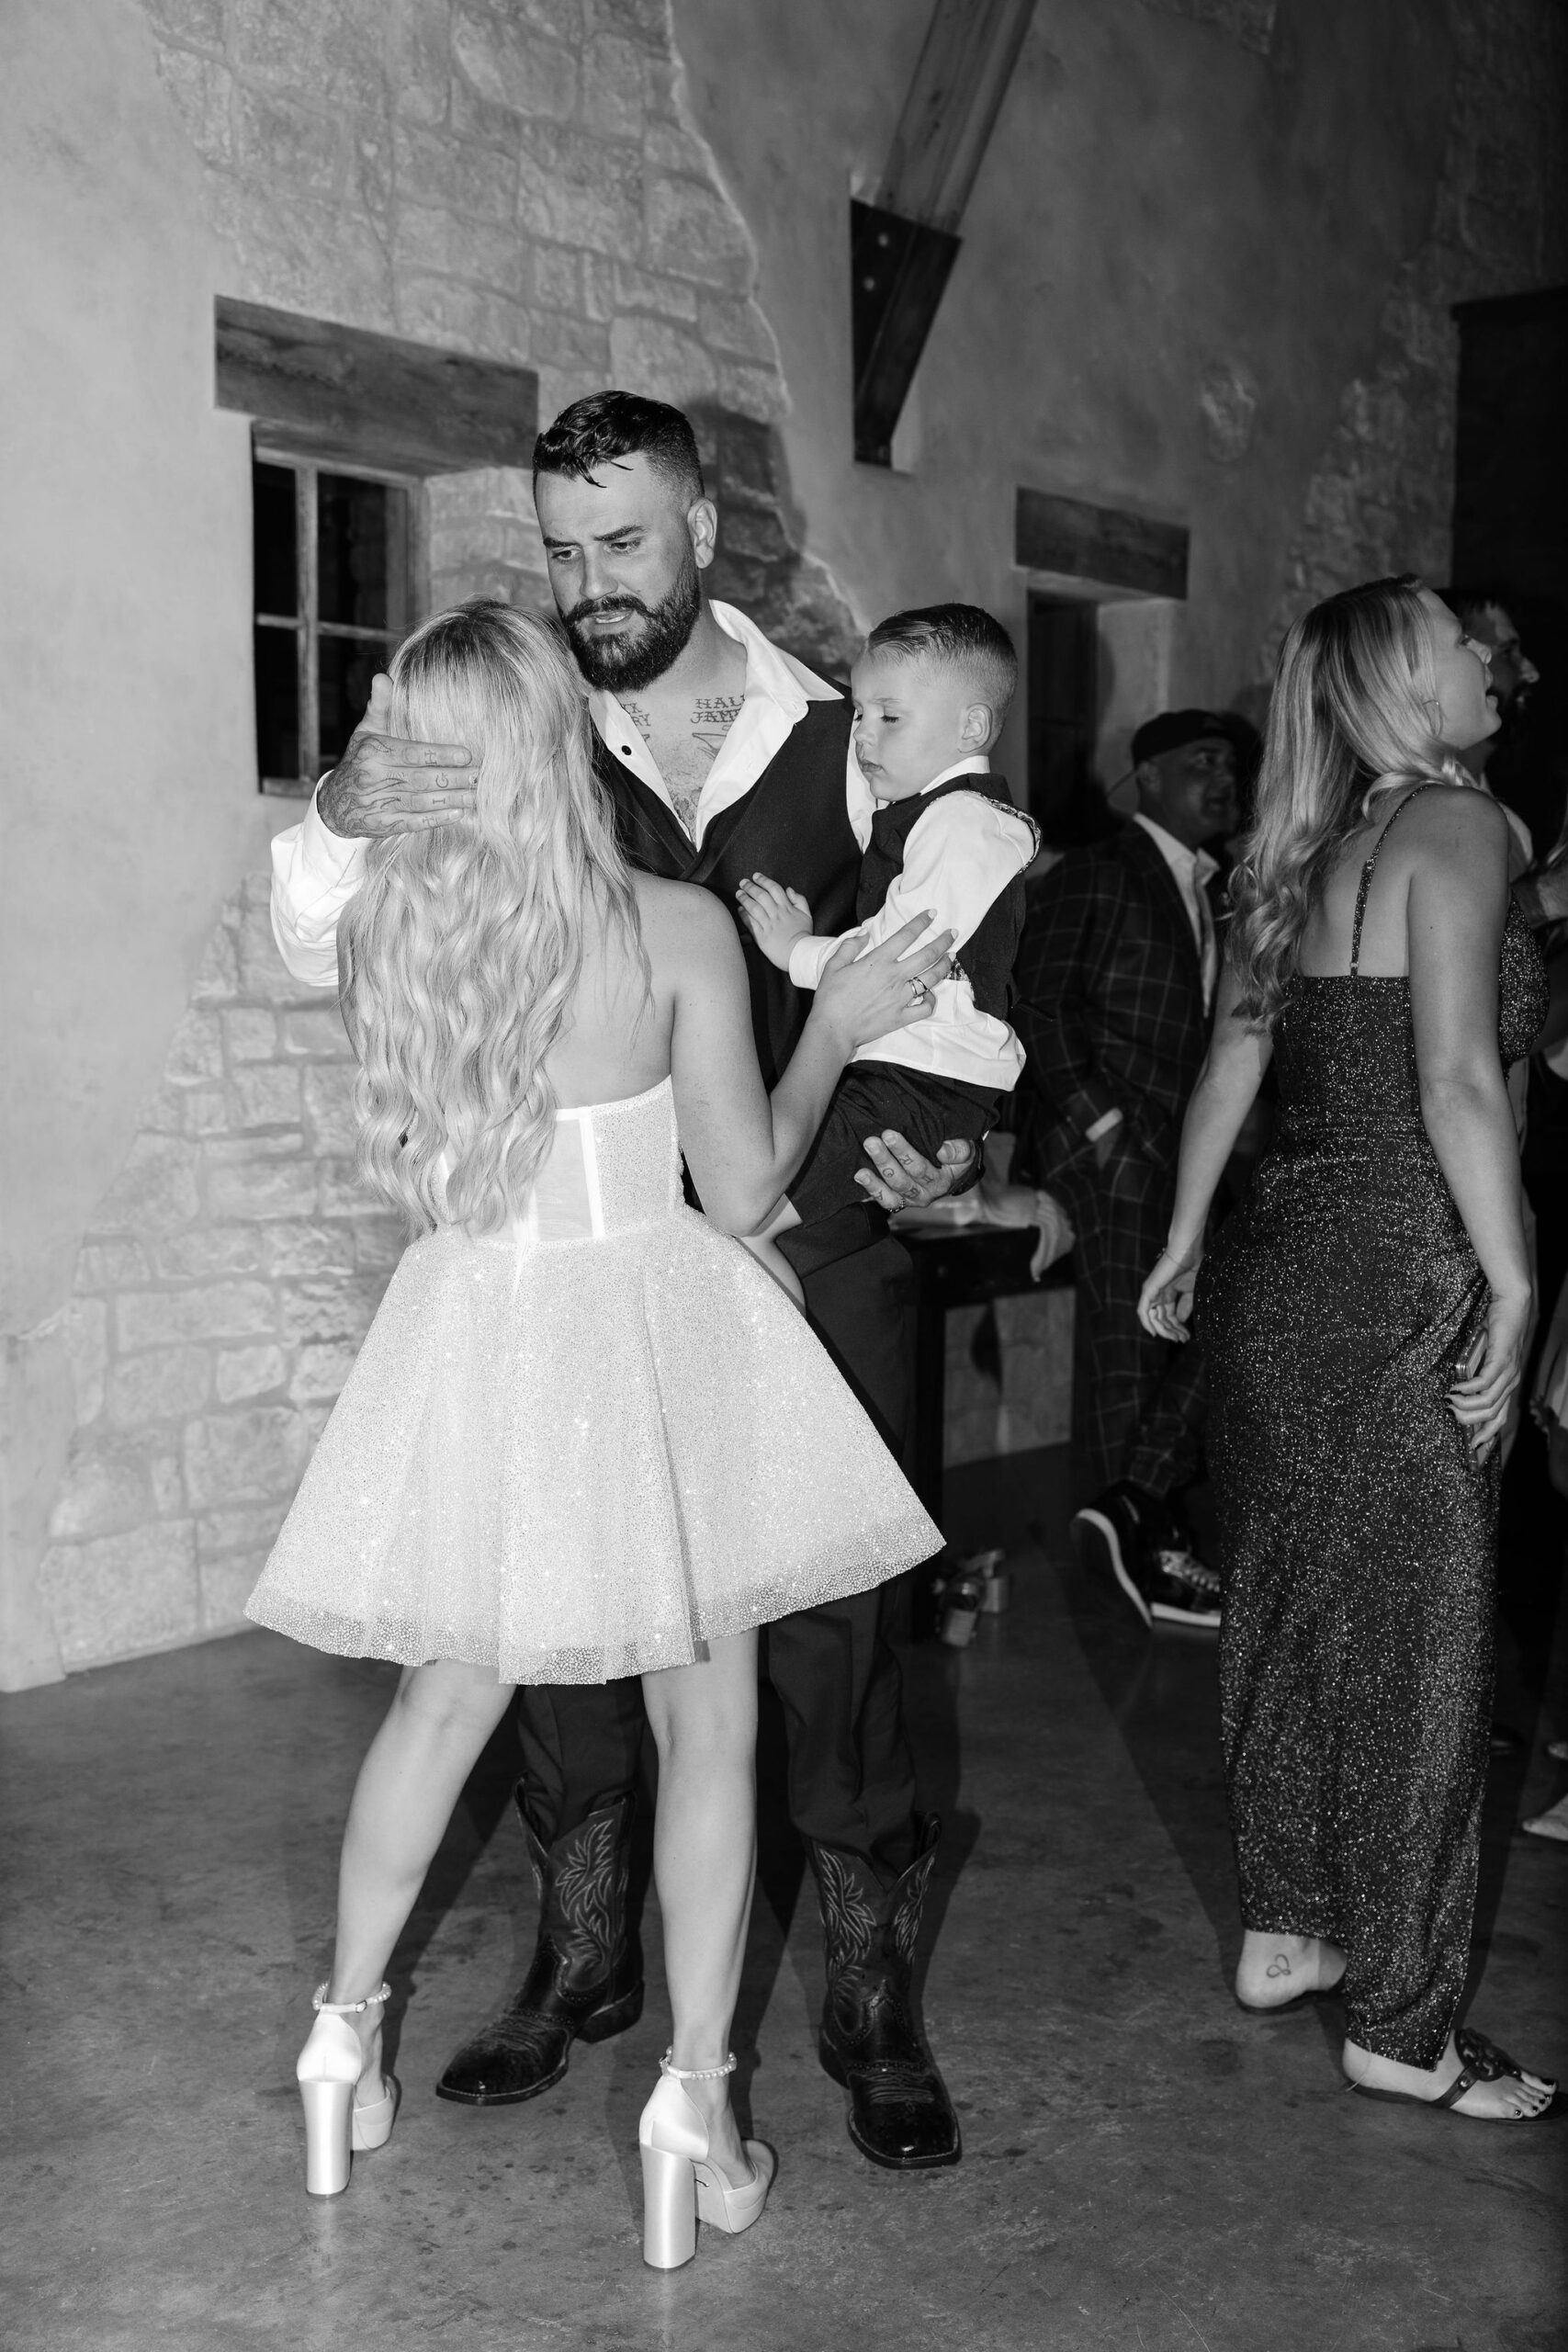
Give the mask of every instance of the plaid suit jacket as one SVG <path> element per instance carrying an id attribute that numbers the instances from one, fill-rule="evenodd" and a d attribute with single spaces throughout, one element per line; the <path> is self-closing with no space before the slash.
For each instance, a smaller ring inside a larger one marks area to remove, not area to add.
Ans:
<path id="1" fill-rule="evenodd" d="M 1119 1108 L 1126 1124 L 1124 1139 L 1164 1170 L 1175 1167 L 1180 1122 L 1208 1043 L 1200 959 L 1179 887 L 1156 844 L 1142 828 L 1128 822 L 1105 840 L 1070 850 L 1032 889 L 1014 976 L 1018 995 L 1010 1015 L 1028 1055 L 1017 1104 L 1021 1159 L 1042 1183 L 1091 1154 L 1084 1132 L 1108 1111 Z"/>

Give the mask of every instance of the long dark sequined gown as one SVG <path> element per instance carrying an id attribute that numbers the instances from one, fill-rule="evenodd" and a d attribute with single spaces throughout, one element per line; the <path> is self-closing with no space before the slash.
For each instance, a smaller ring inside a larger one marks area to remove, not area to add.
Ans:
<path id="1" fill-rule="evenodd" d="M 1221 1657 L 1224 1747 L 1245 1926 L 1325 1938 L 1345 1948 L 1348 2036 L 1364 2048 L 1424 2069 L 1441 2057 L 1467 1973 L 1492 1683 L 1498 1460 L 1478 1464 L 1444 1399 L 1484 1328 L 1488 1289 L 1421 1119 L 1408 980 L 1358 975 L 1362 915 L 1381 837 L 1360 879 L 1349 975 L 1293 979 L 1273 1032 L 1280 1099 L 1277 1135 L 1242 1208 L 1227 1221 L 1201 1272 L 1196 1309 L 1213 1382 L 1209 1452 L 1219 1511 L 1225 1596 Z M 1511 902 L 1501 952 L 1499 1046 L 1506 1066 L 1528 1052 L 1548 1007 L 1544 971 L 1529 933 Z"/>

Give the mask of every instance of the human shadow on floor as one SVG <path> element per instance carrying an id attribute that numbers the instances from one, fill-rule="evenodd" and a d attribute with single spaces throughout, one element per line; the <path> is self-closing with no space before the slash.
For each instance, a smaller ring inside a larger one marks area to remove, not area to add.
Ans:
<path id="1" fill-rule="evenodd" d="M 1059 1538 L 1048 1549 L 1066 1607 L 1083 1655 L 1146 1793 L 1215 1933 L 1216 1962 L 1227 1993 L 1242 1944 L 1220 1742 L 1217 1639 L 1213 1633 L 1172 1626 L 1145 1627 L 1120 1591 L 1085 1571 Z"/>

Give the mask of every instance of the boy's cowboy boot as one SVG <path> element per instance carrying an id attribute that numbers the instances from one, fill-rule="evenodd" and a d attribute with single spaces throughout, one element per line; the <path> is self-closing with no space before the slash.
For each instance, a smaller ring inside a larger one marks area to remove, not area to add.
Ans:
<path id="1" fill-rule="evenodd" d="M 911 1968 L 924 1897 L 940 1834 L 940 1821 L 930 1815 L 922 1823 L 916 1860 L 889 1888 L 884 1888 L 869 1862 L 858 1854 L 810 1842 L 823 1919 L 828 1978 L 819 2043 L 820 2064 L 851 2095 L 850 2137 L 864 2155 L 888 2169 L 925 2169 L 958 2163 L 962 2144 L 956 2115 L 923 2035 L 912 1991 Z"/>
<path id="2" fill-rule="evenodd" d="M 514 2103 L 533 2098 L 562 2079 L 574 2038 L 597 2042 L 634 2024 L 640 2015 L 644 1988 L 639 1948 L 626 1921 L 632 1809 L 629 1796 L 599 1810 L 547 1849 L 529 1823 L 520 1788 L 516 1794 L 540 1898 L 540 1924 L 534 1959 L 523 1985 L 505 2012 L 471 2037 L 457 2052 L 435 2087 L 441 2098 L 475 2105 Z"/>

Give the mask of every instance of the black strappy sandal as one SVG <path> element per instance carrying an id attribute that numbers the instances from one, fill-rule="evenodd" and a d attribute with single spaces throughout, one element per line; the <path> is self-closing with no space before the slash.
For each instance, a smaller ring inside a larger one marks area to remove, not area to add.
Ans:
<path id="1" fill-rule="evenodd" d="M 1453 2111 L 1459 2099 L 1478 2082 L 1497 2080 L 1508 2075 L 1525 2081 L 1525 2071 L 1485 2036 L 1463 2026 L 1455 2032 L 1456 2048 L 1462 2070 L 1447 2090 L 1436 2098 L 1361 2083 L 1348 2082 L 1346 2087 L 1364 2097 L 1388 2103 L 1410 2104 L 1435 2111 Z M 1538 2080 L 1548 2084 L 1551 2094 L 1547 2105 L 1535 2113 L 1512 2119 L 1519 2121 L 1540 2120 L 1563 2111 L 1555 2079 L 1542 2077 Z M 1461 2120 L 1502 2120 L 1508 2119 L 1464 2117 Z"/>

